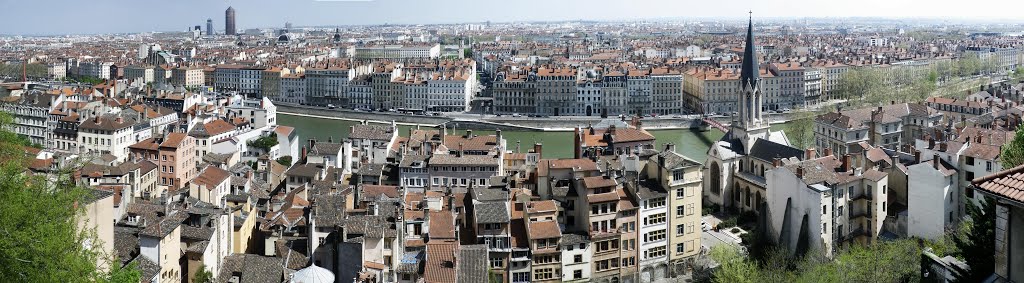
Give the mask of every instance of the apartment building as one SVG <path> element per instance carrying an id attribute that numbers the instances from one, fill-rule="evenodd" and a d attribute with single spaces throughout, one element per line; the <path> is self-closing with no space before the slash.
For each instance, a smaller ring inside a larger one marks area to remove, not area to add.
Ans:
<path id="1" fill-rule="evenodd" d="M 543 115 L 551 115 L 556 116 L 563 115 L 567 115 L 575 109 L 576 97 L 576 81 L 577 77 L 576 70 L 571 68 L 561 68 L 557 69 L 547 68 L 540 68 L 536 73 L 537 79 L 535 84 L 537 89 L 537 98 L 538 112 Z"/>
<path id="2" fill-rule="evenodd" d="M 171 69 L 170 80 L 171 84 L 175 86 L 196 87 L 204 85 L 205 79 L 203 69 L 196 67 L 179 67 Z"/>
<path id="3" fill-rule="evenodd" d="M 126 161 L 129 157 L 129 146 L 136 143 L 133 136 L 134 132 L 133 127 L 136 123 L 133 117 L 123 117 L 117 114 L 107 114 L 96 116 L 90 119 L 83 121 L 79 128 L 78 136 L 79 140 L 80 152 L 84 154 L 109 154 L 115 157 L 116 161 Z"/>
<path id="4" fill-rule="evenodd" d="M 823 114 L 816 117 L 814 130 L 815 134 L 815 144 L 819 149 L 829 148 L 838 155 L 850 153 L 852 148 L 861 142 L 866 142 L 871 145 L 894 149 L 898 149 L 902 143 L 920 137 L 923 133 L 922 129 L 937 126 L 943 116 L 937 111 L 922 104 L 910 103 L 884 105 L 876 108 L 864 108 Z"/>
<path id="5" fill-rule="evenodd" d="M 140 66 L 134 65 L 132 66 L 128 66 L 124 68 L 124 78 L 130 82 L 138 80 L 141 80 L 142 83 L 151 83 L 155 81 L 155 74 L 153 66 Z"/>
<path id="6" fill-rule="evenodd" d="M 184 187 L 186 183 L 197 175 L 196 139 L 183 133 L 172 132 L 144 140 L 127 147 L 131 152 L 131 159 L 136 160 L 146 160 L 158 165 L 160 171 L 159 184 L 172 194 Z M 163 192 L 154 192 L 153 197 L 163 196 Z"/>
<path id="7" fill-rule="evenodd" d="M 648 160 L 645 168 L 649 179 L 656 180 L 658 185 L 666 190 L 668 222 L 668 253 L 671 268 L 675 270 L 683 266 L 686 261 L 696 256 L 701 249 L 702 178 L 701 164 L 676 152 L 674 144 L 668 144 L 663 151 L 652 157 Z"/>
<path id="8" fill-rule="evenodd" d="M 664 67 L 662 68 L 656 68 L 652 69 L 650 74 L 651 82 L 651 112 L 660 115 L 680 114 L 683 110 L 682 97 L 682 72 Z"/>
<path id="9" fill-rule="evenodd" d="M 768 196 L 766 201 L 769 223 L 766 229 L 774 240 L 791 253 L 801 253 L 812 250 L 820 251 L 827 256 L 834 254 L 839 248 L 848 243 L 867 244 L 874 243 L 881 232 L 887 209 L 888 174 L 879 170 L 875 164 L 866 163 L 863 156 L 843 155 L 841 159 L 831 155 L 795 162 L 776 159 L 773 163 L 773 168 L 767 171 Z"/>

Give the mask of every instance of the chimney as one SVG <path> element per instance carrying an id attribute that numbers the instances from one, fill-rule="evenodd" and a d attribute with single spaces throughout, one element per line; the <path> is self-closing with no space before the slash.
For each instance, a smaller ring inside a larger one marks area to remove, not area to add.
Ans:
<path id="1" fill-rule="evenodd" d="M 826 147 L 823 152 L 823 156 L 832 156 L 833 154 L 832 149 L 830 147 Z"/>
<path id="2" fill-rule="evenodd" d="M 466 136 L 464 137 L 468 139 L 473 137 L 471 128 L 466 130 Z"/>
<path id="3" fill-rule="evenodd" d="M 914 153 L 914 163 L 916 164 L 921 162 L 921 153 L 919 150 L 915 150 Z"/>
<path id="4" fill-rule="evenodd" d="M 934 149 L 935 147 L 935 139 L 933 137 L 929 137 L 928 140 L 928 148 L 930 149 Z"/>
<path id="5" fill-rule="evenodd" d="M 540 143 L 535 143 L 533 147 L 534 152 L 538 155 L 538 160 L 542 158 L 542 144 Z"/>
<path id="6" fill-rule="evenodd" d="M 577 159 L 582 158 L 582 146 L 581 139 L 582 137 L 580 136 L 581 130 L 579 127 L 575 127 L 574 130 L 573 143 L 574 149 L 573 147 L 574 157 Z"/>
<path id="7" fill-rule="evenodd" d="M 850 154 L 846 154 L 843 156 L 842 163 L 842 169 L 840 169 L 844 172 L 846 172 L 850 171 L 851 163 L 851 156 Z"/>
<path id="8" fill-rule="evenodd" d="M 301 154 L 301 158 L 304 163 L 307 158 L 307 155 L 308 151 L 307 147 L 302 147 Z"/>
<path id="9" fill-rule="evenodd" d="M 816 158 L 816 150 L 813 148 L 807 148 L 805 152 L 805 159 L 807 160 Z"/>
<path id="10" fill-rule="evenodd" d="M 463 150 L 464 146 L 464 144 L 460 142 L 458 146 L 458 155 L 456 156 L 462 157 L 464 152 Z"/>
<path id="11" fill-rule="evenodd" d="M 803 176 L 804 170 L 801 164 L 800 166 L 798 166 L 796 171 L 796 175 L 798 178 L 802 178 Z"/>
<path id="12" fill-rule="evenodd" d="M 496 143 L 497 145 L 501 145 L 501 142 L 503 138 L 502 136 L 502 132 L 500 129 L 496 129 L 495 131 L 496 139 Z M 500 150 L 504 151 L 505 149 L 503 148 Z M 500 152 L 503 153 L 505 152 Z"/>
<path id="13" fill-rule="evenodd" d="M 774 157 L 772 162 L 773 168 L 777 168 L 781 166 L 781 159 L 777 157 L 775 159 Z"/>
<path id="14" fill-rule="evenodd" d="M 934 154 L 933 157 L 932 164 L 933 162 L 933 168 L 937 170 L 939 169 L 939 165 L 940 159 L 938 154 Z"/>
<path id="15" fill-rule="evenodd" d="M 947 151 L 947 143 L 945 142 L 943 142 L 939 144 L 939 151 L 943 152 Z"/>
<path id="16" fill-rule="evenodd" d="M 589 135 L 593 135 L 595 134 L 595 130 L 593 126 L 591 125 L 593 124 L 588 124 L 588 127 Z"/>
<path id="17" fill-rule="evenodd" d="M 663 150 L 666 152 L 673 152 L 675 151 L 675 147 L 674 143 L 666 143 L 664 146 L 665 149 Z"/>

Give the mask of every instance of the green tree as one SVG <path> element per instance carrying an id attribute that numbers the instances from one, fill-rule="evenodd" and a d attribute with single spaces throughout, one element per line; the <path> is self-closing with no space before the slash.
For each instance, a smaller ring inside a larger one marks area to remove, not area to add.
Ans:
<path id="1" fill-rule="evenodd" d="M 814 112 L 799 112 L 794 114 L 792 119 L 787 124 L 786 122 L 784 131 L 790 140 L 793 146 L 797 148 L 807 148 L 814 145 L 814 120 L 816 116 Z"/>
<path id="2" fill-rule="evenodd" d="M 1024 127 L 1018 127 L 1016 131 L 1013 139 L 1010 143 L 1003 146 L 1001 154 L 999 158 L 1003 168 L 1012 168 L 1024 164 Z"/>
<path id="3" fill-rule="evenodd" d="M 287 166 L 291 166 L 293 162 L 293 158 L 290 156 L 283 156 L 276 159 L 276 162 L 282 165 Z"/>
<path id="4" fill-rule="evenodd" d="M 209 271 L 207 269 L 205 265 L 201 263 L 198 270 L 193 277 L 193 282 L 200 283 L 210 283 L 214 282 L 214 275 Z"/>
<path id="5" fill-rule="evenodd" d="M 277 135 L 273 131 L 270 135 L 261 137 L 254 140 L 249 141 L 248 144 L 249 146 L 261 149 L 265 151 L 270 151 L 270 148 L 278 144 Z"/>
<path id="6" fill-rule="evenodd" d="M 963 259 L 970 268 L 966 270 L 959 270 L 957 282 L 980 282 L 994 272 L 995 258 L 995 200 L 990 198 L 984 198 L 980 201 L 981 206 L 974 205 L 969 202 L 965 205 L 968 217 L 961 222 L 962 232 L 951 239 L 959 251 L 959 257 Z"/>
<path id="7" fill-rule="evenodd" d="M 728 245 L 719 245 L 712 248 L 710 254 L 711 258 L 720 264 L 719 268 L 714 274 L 713 282 L 720 283 L 747 283 L 760 282 L 760 271 L 756 263 L 749 260 L 740 254 L 739 250 L 732 246 Z"/>
<path id="8" fill-rule="evenodd" d="M 0 216 L 0 278 L 12 282 L 138 282 L 138 270 L 132 265 L 122 268 L 114 256 L 101 253 L 95 231 L 78 229 L 78 224 L 86 203 L 92 195 L 90 191 L 75 185 L 71 178 L 70 169 L 45 176 L 29 174 L 25 171 L 27 160 L 24 148 L 26 142 L 24 138 L 9 132 L 10 115 L 0 112 L 0 203 L 5 204 Z M 97 265 L 97 261 L 105 261 L 111 271 L 103 272 Z"/>

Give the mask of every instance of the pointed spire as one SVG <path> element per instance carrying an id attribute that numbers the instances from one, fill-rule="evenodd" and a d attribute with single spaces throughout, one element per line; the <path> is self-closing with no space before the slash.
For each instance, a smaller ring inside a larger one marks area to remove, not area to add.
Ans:
<path id="1" fill-rule="evenodd" d="M 752 87 L 756 87 L 759 80 L 759 66 L 755 50 L 752 22 L 752 11 L 748 24 L 747 34 L 743 57 L 740 81 L 741 79 L 741 87 L 745 87 L 748 85 Z"/>

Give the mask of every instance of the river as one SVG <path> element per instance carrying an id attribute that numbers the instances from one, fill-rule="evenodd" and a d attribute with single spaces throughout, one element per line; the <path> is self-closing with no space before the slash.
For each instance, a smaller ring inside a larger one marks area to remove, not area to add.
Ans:
<path id="1" fill-rule="evenodd" d="M 675 143 L 676 151 L 699 162 L 703 162 L 707 157 L 706 153 L 712 142 L 719 140 L 725 134 L 715 129 L 702 132 L 696 130 L 677 129 L 673 130 L 649 130 L 656 139 L 656 145 L 659 149 L 666 143 Z M 544 144 L 544 158 L 572 158 L 572 144 L 571 131 L 551 132 L 525 131 L 503 131 L 503 135 L 507 141 L 509 149 L 515 150 L 517 141 L 521 143 L 521 147 L 524 151 L 530 149 L 533 143 L 538 142 Z M 333 137 L 336 141 L 348 136 L 349 126 L 359 123 L 351 121 L 290 115 L 278 113 L 278 124 L 294 127 L 299 135 L 299 140 L 304 142 L 312 137 L 323 140 Z M 410 129 L 416 126 L 399 125 L 399 134 L 406 137 Z M 493 131 L 482 131 L 476 130 L 473 134 L 482 135 L 493 134 Z M 782 124 L 772 125 L 772 130 L 781 130 Z M 455 129 L 460 133 L 466 131 L 463 129 Z"/>

